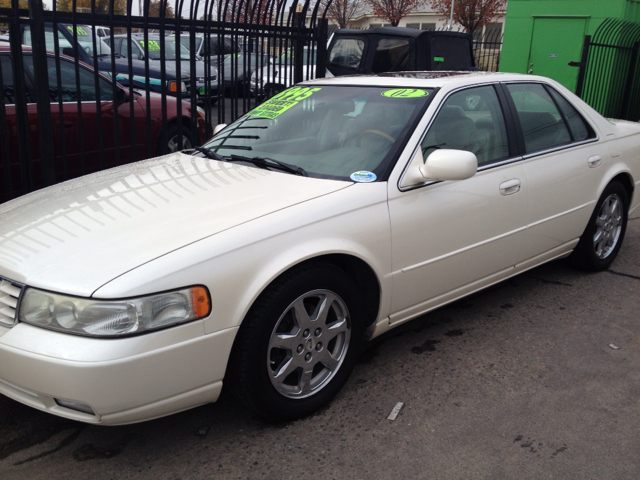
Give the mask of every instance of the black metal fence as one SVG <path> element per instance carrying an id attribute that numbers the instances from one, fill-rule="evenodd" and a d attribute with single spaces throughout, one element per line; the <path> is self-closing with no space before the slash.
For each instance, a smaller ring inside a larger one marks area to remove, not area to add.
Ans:
<path id="1" fill-rule="evenodd" d="M 611 18 L 605 20 L 592 36 L 585 37 L 576 90 L 576 94 L 604 116 L 636 121 L 640 120 L 640 71 L 638 67 L 638 57 L 640 49 L 640 24 Z"/>
<path id="2" fill-rule="evenodd" d="M 0 159 L 0 202 L 51 184 L 110 167 L 197 145 L 210 135 L 212 126 L 233 120 L 260 102 L 262 98 L 282 82 L 287 86 L 313 76 L 324 76 L 328 25 L 319 2 L 274 0 L 140 0 L 140 6 L 132 0 L 57 0 L 50 11 L 43 10 L 42 0 L 11 0 L 10 8 L 0 8 L 0 30 L 7 30 L 0 38 Z"/>
<path id="3" fill-rule="evenodd" d="M 475 65 L 481 70 L 491 72 L 495 72 L 499 71 L 499 64 L 503 38 L 503 33 L 501 29 L 487 29 L 474 35 L 474 49 L 473 49 Z"/>

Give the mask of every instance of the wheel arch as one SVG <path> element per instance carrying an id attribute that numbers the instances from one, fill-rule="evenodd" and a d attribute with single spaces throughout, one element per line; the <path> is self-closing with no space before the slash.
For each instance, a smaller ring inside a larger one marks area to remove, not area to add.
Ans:
<path id="1" fill-rule="evenodd" d="M 197 127 L 192 129 L 192 123 L 191 118 L 187 116 L 181 115 L 180 117 L 176 116 L 167 122 L 167 129 L 177 125 L 178 123 L 178 119 L 181 118 L 182 120 L 182 125 L 188 129 L 193 136 L 194 131 L 197 138 L 193 139 L 195 144 L 199 144 L 199 136 Z"/>
<path id="2" fill-rule="evenodd" d="M 253 303 L 255 303 L 269 286 L 280 278 L 293 270 L 314 264 L 322 263 L 334 265 L 342 270 L 352 278 L 356 283 L 358 288 L 363 294 L 363 300 L 365 304 L 365 327 L 368 327 L 374 323 L 376 319 L 380 308 L 381 300 L 381 286 L 378 277 L 370 265 L 360 258 L 352 255 L 341 253 L 329 253 L 306 259 L 299 262 L 288 267 L 282 271 L 268 283 L 256 297 Z"/>
<path id="3" fill-rule="evenodd" d="M 621 183 L 625 189 L 627 193 L 629 201 L 629 206 L 631 206 L 633 202 L 633 198 L 635 186 L 632 178 L 631 177 L 630 173 L 626 172 L 622 172 L 614 176 L 608 183 L 608 184 L 614 181 L 617 181 Z"/>

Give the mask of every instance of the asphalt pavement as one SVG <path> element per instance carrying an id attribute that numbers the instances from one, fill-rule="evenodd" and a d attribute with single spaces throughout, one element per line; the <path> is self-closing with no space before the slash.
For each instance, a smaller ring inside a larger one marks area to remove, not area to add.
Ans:
<path id="1" fill-rule="evenodd" d="M 564 261 L 553 262 L 419 318 L 373 342 L 363 354 L 346 387 L 328 407 L 310 417 L 284 424 L 266 424 L 224 392 L 219 402 L 146 423 L 117 427 L 90 426 L 42 413 L 0 395 L 0 479 L 262 479 L 640 479 L 640 212 L 630 221 L 623 247 L 611 270 L 593 275 L 574 270 Z M 387 418 L 399 401 L 403 406 L 394 421 Z"/>

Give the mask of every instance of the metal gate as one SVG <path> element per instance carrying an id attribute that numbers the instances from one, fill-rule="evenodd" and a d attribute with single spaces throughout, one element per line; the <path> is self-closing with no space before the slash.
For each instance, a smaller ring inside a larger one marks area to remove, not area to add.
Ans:
<path id="1" fill-rule="evenodd" d="M 604 116 L 635 121 L 640 120 L 640 73 L 637 68 L 640 45 L 640 24 L 616 19 L 608 18 L 600 25 L 593 36 L 585 37 L 576 90 L 577 95 Z"/>
<path id="2" fill-rule="evenodd" d="M 319 2 L 275 0 L 140 0 L 140 7 L 131 0 L 58 0 L 51 11 L 44 11 L 41 0 L 11 0 L 11 8 L 0 8 L 0 30 L 7 30 L 0 38 L 0 159 L 0 202 L 58 182 L 96 171 L 200 144 L 210 134 L 214 124 L 232 121 L 259 103 L 271 91 L 324 73 L 327 37 L 326 11 Z"/>

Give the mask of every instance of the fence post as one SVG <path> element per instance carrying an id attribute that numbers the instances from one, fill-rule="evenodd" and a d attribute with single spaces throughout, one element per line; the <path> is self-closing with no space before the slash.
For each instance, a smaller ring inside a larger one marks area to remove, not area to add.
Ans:
<path id="1" fill-rule="evenodd" d="M 43 185 L 47 186 L 55 184 L 55 153 L 51 113 L 46 46 L 44 31 L 43 5 L 42 0 L 28 0 L 29 14 L 32 24 L 32 53 L 35 78 L 39 80 L 35 84 L 37 111 L 38 132 L 40 144 L 40 156 L 42 171 Z M 59 116 L 62 117 L 62 111 Z"/>
<path id="2" fill-rule="evenodd" d="M 304 64 L 303 60 L 304 50 L 303 31 L 306 13 L 304 10 L 301 12 L 295 12 L 293 16 L 293 21 L 295 25 L 294 61 L 294 85 L 304 80 L 303 76 Z"/>
<path id="3" fill-rule="evenodd" d="M 631 59 L 627 76 L 622 102 L 622 109 L 620 119 L 629 120 L 628 116 L 629 112 L 631 94 L 638 61 L 638 54 L 640 50 L 640 42 L 636 41 L 633 46 L 631 55 Z"/>
<path id="4" fill-rule="evenodd" d="M 578 76 L 575 93 L 578 97 L 582 98 L 582 92 L 587 65 L 588 55 L 590 45 L 591 35 L 586 35 L 584 40 Z"/>
<path id="5" fill-rule="evenodd" d="M 316 68 L 316 78 L 324 78 L 326 71 L 326 57 L 327 51 L 328 29 L 328 21 L 325 17 L 318 20 L 318 30 Z"/>

